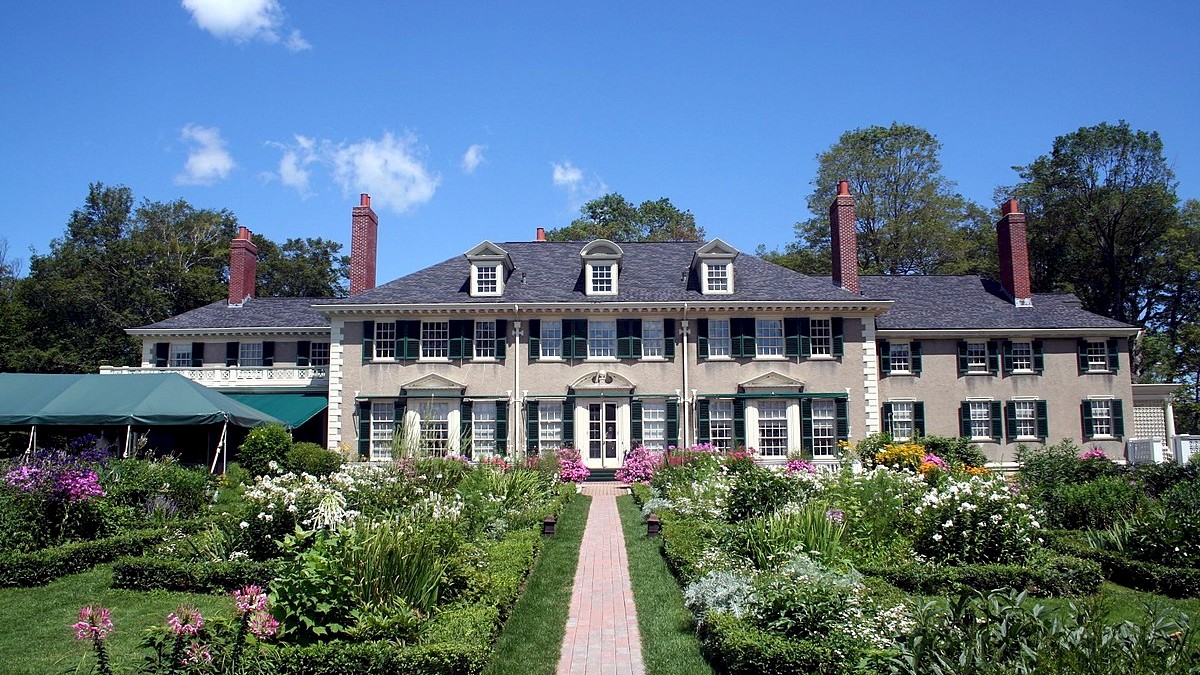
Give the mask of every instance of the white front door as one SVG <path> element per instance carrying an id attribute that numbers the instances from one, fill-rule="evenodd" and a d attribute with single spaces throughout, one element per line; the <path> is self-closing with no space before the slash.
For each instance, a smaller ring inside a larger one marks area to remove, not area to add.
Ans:
<path id="1" fill-rule="evenodd" d="M 621 461 L 618 448 L 618 426 L 617 413 L 618 407 L 615 402 L 586 402 L 587 418 L 587 449 L 583 459 L 589 468 L 618 468 Z"/>

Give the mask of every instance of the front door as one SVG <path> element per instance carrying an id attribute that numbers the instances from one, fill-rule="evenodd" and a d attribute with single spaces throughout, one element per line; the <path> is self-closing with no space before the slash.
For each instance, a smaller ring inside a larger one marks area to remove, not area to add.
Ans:
<path id="1" fill-rule="evenodd" d="M 590 468 L 616 468 L 620 466 L 618 455 L 618 443 L 617 404 L 608 402 L 588 403 L 588 447 L 586 457 L 586 465 Z"/>

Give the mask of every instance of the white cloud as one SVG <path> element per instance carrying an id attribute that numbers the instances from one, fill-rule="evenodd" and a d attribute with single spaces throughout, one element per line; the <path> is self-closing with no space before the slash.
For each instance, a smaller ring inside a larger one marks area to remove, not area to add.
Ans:
<path id="1" fill-rule="evenodd" d="M 243 42 L 257 39 L 270 43 L 278 43 L 282 40 L 285 46 L 292 51 L 302 51 L 312 47 L 303 37 L 298 29 L 292 29 L 285 39 L 280 38 L 285 26 L 285 13 L 278 0 L 181 0 L 182 6 L 190 13 L 198 26 L 218 37 Z"/>
<path id="2" fill-rule="evenodd" d="M 227 177 L 236 164 L 225 146 L 225 142 L 221 137 L 219 128 L 188 124 L 181 129 L 181 138 L 193 145 L 182 173 L 175 177 L 175 183 L 186 185 L 210 185 Z"/>
<path id="3" fill-rule="evenodd" d="M 570 161 L 567 161 L 562 164 L 553 163 L 553 181 L 556 186 L 571 188 L 578 186 L 583 181 L 583 174 L 581 170 L 572 165 Z"/>
<path id="4" fill-rule="evenodd" d="M 608 186 L 600 177 L 594 174 L 588 174 L 574 165 L 569 160 L 562 163 L 552 163 L 552 180 L 554 185 L 564 189 L 567 195 L 570 209 L 576 210 L 589 200 L 602 195 L 608 192 Z"/>
<path id="5" fill-rule="evenodd" d="M 462 170 L 467 174 L 473 174 L 476 169 L 485 161 L 484 152 L 486 146 L 478 144 L 472 144 L 465 153 L 462 160 Z"/>
<path id="6" fill-rule="evenodd" d="M 316 140 L 302 135 L 295 135 L 295 145 L 288 145 L 280 143 L 271 143 L 267 144 L 284 150 L 280 160 L 277 174 L 265 174 L 270 178 L 278 178 L 283 185 L 296 189 L 302 197 L 310 196 L 311 165 L 319 159 Z"/>
<path id="7" fill-rule="evenodd" d="M 371 194 L 373 202 L 386 207 L 397 213 L 402 213 L 415 206 L 430 201 L 440 181 L 440 176 L 430 173 L 418 155 L 415 147 L 417 140 L 411 133 L 398 137 L 389 132 L 379 139 L 366 139 L 350 145 L 329 145 L 328 150 L 333 166 L 334 177 L 345 193 L 366 192 Z"/>

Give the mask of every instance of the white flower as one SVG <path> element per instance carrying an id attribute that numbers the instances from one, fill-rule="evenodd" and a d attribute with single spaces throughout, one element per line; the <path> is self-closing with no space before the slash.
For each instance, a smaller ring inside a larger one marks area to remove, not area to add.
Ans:
<path id="1" fill-rule="evenodd" d="M 245 529 L 249 527 L 249 523 L 245 521 L 241 521 L 239 524 L 240 529 Z"/>
<path id="2" fill-rule="evenodd" d="M 953 527 L 954 524 L 952 520 L 946 520 L 942 525 L 943 528 L 946 529 Z"/>
<path id="3" fill-rule="evenodd" d="M 932 535 L 932 539 L 935 541 L 940 541 L 944 538 L 943 537 L 940 533 L 934 533 L 936 534 Z"/>

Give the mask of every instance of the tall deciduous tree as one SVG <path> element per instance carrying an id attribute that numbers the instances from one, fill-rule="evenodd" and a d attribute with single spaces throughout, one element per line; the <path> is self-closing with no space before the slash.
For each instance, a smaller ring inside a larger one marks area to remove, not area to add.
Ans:
<path id="1" fill-rule="evenodd" d="M 588 202 L 581 209 L 581 217 L 576 219 L 569 226 L 546 231 L 547 239 L 553 241 L 583 241 L 600 238 L 616 241 L 666 241 L 679 240 L 698 241 L 703 239 L 705 235 L 703 228 L 697 226 L 694 215 L 688 211 L 681 211 L 666 198 L 653 201 L 645 201 L 636 207 L 618 193 L 611 193 Z"/>
<path id="2" fill-rule="evenodd" d="M 289 238 L 282 244 L 277 244 L 255 233 L 253 239 L 258 248 L 258 260 L 257 265 L 258 281 L 256 295 L 260 297 L 331 297 L 342 296 L 347 293 L 346 281 L 349 273 L 349 257 L 340 255 L 342 244 L 321 238 Z"/>

